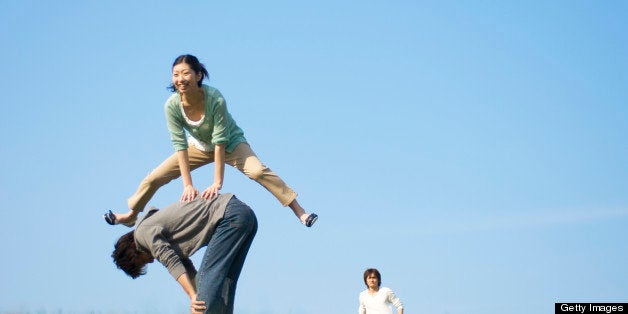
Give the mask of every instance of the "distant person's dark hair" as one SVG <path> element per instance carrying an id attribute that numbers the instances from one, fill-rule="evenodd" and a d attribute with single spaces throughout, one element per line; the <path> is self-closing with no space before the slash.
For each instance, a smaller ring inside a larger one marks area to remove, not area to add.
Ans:
<path id="1" fill-rule="evenodd" d="M 146 262 L 145 258 L 142 258 L 141 253 L 136 246 L 133 231 L 132 231 L 120 237 L 114 246 L 114 250 L 111 256 L 118 269 L 122 270 L 129 276 L 134 279 L 142 275 L 146 274 Z"/>
<path id="2" fill-rule="evenodd" d="M 381 275 L 379 271 L 377 269 L 373 268 L 368 268 L 370 269 L 365 270 L 363 277 L 365 285 L 368 287 L 367 281 L 367 277 L 372 274 L 374 274 L 378 280 L 378 287 L 381 286 Z"/>
<path id="3" fill-rule="evenodd" d="M 199 62 L 198 58 L 194 56 L 189 54 L 184 54 L 186 55 L 181 55 L 177 57 L 173 63 L 172 67 L 173 67 L 181 63 L 185 63 L 189 65 L 192 70 L 197 74 L 202 73 L 202 78 L 198 82 L 198 87 L 201 87 L 203 81 L 206 77 L 209 81 L 209 76 L 208 72 L 203 64 Z M 175 92 L 177 90 L 173 82 L 168 88 L 171 92 Z"/>

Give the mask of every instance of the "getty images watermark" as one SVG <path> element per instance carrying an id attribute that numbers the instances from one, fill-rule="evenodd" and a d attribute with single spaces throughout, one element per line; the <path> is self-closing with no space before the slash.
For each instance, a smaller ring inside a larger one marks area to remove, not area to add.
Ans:
<path id="1" fill-rule="evenodd" d="M 628 313 L 628 303 L 555 303 L 555 314 L 562 313 L 560 314 L 575 313 L 585 314 L 590 313 L 608 313 L 606 314 L 615 313 Z"/>

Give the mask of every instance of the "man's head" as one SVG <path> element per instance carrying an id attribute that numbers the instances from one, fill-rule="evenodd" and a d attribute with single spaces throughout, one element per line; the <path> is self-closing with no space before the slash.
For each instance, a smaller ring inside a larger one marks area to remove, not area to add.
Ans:
<path id="1" fill-rule="evenodd" d="M 114 250 L 111 256 L 116 264 L 117 268 L 121 269 L 128 275 L 134 279 L 146 273 L 145 267 L 147 263 L 152 263 L 154 259 L 151 254 L 138 250 L 136 246 L 133 231 L 132 231 L 120 237 L 114 246 Z"/>
<path id="2" fill-rule="evenodd" d="M 377 290 L 381 285 L 381 275 L 377 269 L 373 268 L 370 268 L 365 271 L 363 276 L 365 285 L 369 288 Z"/>

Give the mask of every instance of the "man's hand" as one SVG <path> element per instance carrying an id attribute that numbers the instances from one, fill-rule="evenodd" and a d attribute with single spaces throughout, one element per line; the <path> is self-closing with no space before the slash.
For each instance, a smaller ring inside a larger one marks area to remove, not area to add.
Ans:
<path id="1" fill-rule="evenodd" d="M 193 280 L 189 277 L 187 273 L 182 273 L 177 279 L 177 281 L 181 286 L 185 292 L 189 297 L 191 302 L 190 309 L 190 313 L 195 314 L 199 313 L 203 314 L 206 308 L 204 301 L 197 301 L 197 296 L 195 286 Z"/>
<path id="2" fill-rule="evenodd" d="M 203 314 L 206 309 L 205 302 L 203 301 L 196 300 L 196 295 L 194 295 L 191 299 L 191 313 L 194 314 Z"/>

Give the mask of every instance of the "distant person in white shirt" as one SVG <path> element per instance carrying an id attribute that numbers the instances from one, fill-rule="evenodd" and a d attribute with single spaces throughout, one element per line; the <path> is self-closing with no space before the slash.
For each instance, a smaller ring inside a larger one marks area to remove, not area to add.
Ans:
<path id="1" fill-rule="evenodd" d="M 394 292 L 389 288 L 385 287 L 381 287 L 381 275 L 377 269 L 369 268 L 364 273 L 364 282 L 368 288 L 359 294 L 359 314 L 394 314 L 390 305 L 394 305 L 397 309 L 397 314 L 403 314 L 403 307 L 399 298 L 395 296 Z"/>

